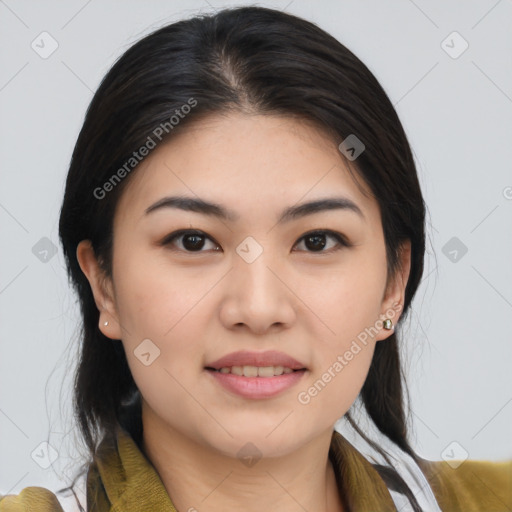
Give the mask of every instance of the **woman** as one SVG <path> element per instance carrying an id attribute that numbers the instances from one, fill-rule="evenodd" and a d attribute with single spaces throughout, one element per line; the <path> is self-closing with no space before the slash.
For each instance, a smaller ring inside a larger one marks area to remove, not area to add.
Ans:
<path id="1" fill-rule="evenodd" d="M 332 37 L 308 21 L 268 8 L 244 7 L 193 18 L 160 29 L 131 47 L 110 70 L 93 98 L 72 157 L 60 219 L 60 235 L 70 275 L 80 301 L 83 323 L 83 346 L 76 378 L 75 412 L 92 460 L 82 475 L 83 507 L 90 511 L 123 510 L 263 510 L 331 512 L 373 510 L 508 510 L 511 506 L 506 486 L 511 464 L 465 462 L 457 468 L 417 458 L 407 439 L 397 328 L 408 311 L 423 273 L 425 208 L 410 148 L 399 120 L 383 89 L 362 62 Z M 69 502 L 45 489 L 31 487 L 0 500 L 0 511 L 63 510 Z M 370 439 L 351 418 L 349 410 L 358 396 L 382 437 Z M 344 416 L 369 446 L 358 451 L 333 428 Z"/>

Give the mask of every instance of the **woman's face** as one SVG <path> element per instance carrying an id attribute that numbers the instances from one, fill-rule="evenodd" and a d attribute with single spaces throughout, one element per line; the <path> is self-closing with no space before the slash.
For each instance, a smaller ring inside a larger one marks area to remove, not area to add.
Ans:
<path id="1" fill-rule="evenodd" d="M 349 174 L 337 146 L 309 124 L 274 116 L 232 114 L 224 116 L 214 115 L 198 122 L 154 150 L 139 167 L 120 198 L 114 221 L 113 268 L 111 285 L 102 288 L 88 267 L 85 244 L 77 251 L 81 264 L 91 282 L 101 313 L 100 328 L 108 337 L 122 340 L 132 374 L 143 398 L 143 425 L 163 429 L 234 457 L 245 446 L 255 447 L 263 456 L 285 454 L 327 432 L 352 404 L 365 381 L 376 342 L 389 336 L 392 331 L 382 329 L 382 318 L 398 319 L 409 268 L 386 289 L 386 253 L 379 209 L 375 199 L 363 195 Z M 311 202 L 333 200 L 331 207 L 304 207 Z"/>

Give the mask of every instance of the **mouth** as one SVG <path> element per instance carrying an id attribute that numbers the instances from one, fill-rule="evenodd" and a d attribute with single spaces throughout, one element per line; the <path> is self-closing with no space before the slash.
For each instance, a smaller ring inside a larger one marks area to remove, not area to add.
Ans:
<path id="1" fill-rule="evenodd" d="M 262 399 L 274 397 L 295 386 L 309 370 L 303 363 L 282 352 L 274 351 L 259 352 L 240 351 L 226 355 L 214 362 L 207 364 L 204 368 L 207 374 L 211 375 L 214 383 L 230 393 L 246 399 Z"/>
<path id="2" fill-rule="evenodd" d="M 306 365 L 294 358 L 283 352 L 273 350 L 261 352 L 243 350 L 228 354 L 213 362 L 207 363 L 205 369 L 216 371 L 227 374 L 231 373 L 236 375 L 250 377 L 268 377 L 277 376 L 299 370 L 307 370 Z"/>
<path id="3" fill-rule="evenodd" d="M 283 366 L 261 366 L 246 365 L 242 366 L 226 366 L 218 369 L 211 367 L 207 367 L 204 369 L 223 374 L 231 374 L 243 377 L 252 377 L 269 378 L 283 375 L 284 374 L 290 374 L 294 372 L 304 372 L 307 368 L 294 369 Z"/>
<path id="4" fill-rule="evenodd" d="M 206 372 L 212 379 L 212 383 L 232 395 L 246 399 L 252 400 L 269 399 L 275 397 L 296 386 L 306 373 L 307 369 L 292 369 L 288 367 L 260 367 L 245 365 L 244 366 L 224 367 L 218 370 L 211 368 L 206 368 Z"/>

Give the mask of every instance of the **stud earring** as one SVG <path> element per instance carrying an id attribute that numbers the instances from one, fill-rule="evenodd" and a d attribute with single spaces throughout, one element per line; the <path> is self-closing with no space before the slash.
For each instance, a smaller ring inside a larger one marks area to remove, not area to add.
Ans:
<path id="1" fill-rule="evenodd" d="M 104 326 L 108 326 L 109 322 L 107 321 L 105 321 L 104 324 Z"/>
<path id="2" fill-rule="evenodd" d="M 393 326 L 393 322 L 389 319 L 387 319 L 383 321 L 383 325 L 384 329 L 388 330 L 392 330 L 394 328 Z"/>

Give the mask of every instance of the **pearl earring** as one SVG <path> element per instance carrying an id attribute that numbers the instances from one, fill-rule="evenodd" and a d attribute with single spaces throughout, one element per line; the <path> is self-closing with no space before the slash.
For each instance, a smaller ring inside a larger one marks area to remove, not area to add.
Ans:
<path id="1" fill-rule="evenodd" d="M 105 321 L 104 324 L 104 326 L 108 326 L 109 322 L 107 321 Z"/>
<path id="2" fill-rule="evenodd" d="M 394 327 L 393 328 L 393 323 L 390 319 L 386 319 L 383 321 L 383 325 L 384 329 L 388 330 L 392 330 Z"/>

